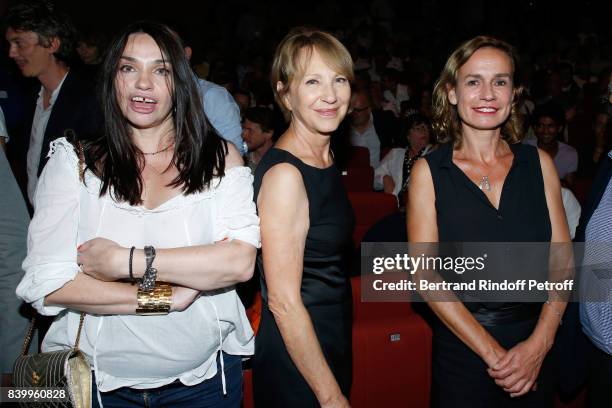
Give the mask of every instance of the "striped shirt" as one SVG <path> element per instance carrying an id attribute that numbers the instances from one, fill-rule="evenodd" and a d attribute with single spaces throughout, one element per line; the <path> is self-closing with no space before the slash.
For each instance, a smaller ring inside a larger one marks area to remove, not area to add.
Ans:
<path id="1" fill-rule="evenodd" d="M 588 300 L 581 303 L 580 308 L 580 317 L 584 332 L 598 348 L 612 356 L 612 179 L 610 179 L 603 195 L 586 228 L 585 243 L 585 255 L 583 265 L 582 286 L 583 300 Z M 612 161 L 612 150 L 607 155 Z"/>

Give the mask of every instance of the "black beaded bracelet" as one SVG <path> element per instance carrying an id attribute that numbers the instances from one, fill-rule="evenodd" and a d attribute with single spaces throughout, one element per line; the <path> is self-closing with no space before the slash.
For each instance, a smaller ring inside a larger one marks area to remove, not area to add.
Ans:
<path id="1" fill-rule="evenodd" d="M 133 266 L 132 268 L 133 262 L 133 256 L 135 248 L 135 246 L 133 246 L 130 248 L 129 259 L 129 278 L 132 285 L 134 285 L 135 280 L 133 276 Z"/>

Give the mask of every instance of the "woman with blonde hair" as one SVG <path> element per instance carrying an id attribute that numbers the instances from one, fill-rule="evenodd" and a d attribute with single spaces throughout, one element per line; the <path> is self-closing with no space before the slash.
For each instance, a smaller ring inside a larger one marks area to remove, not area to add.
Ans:
<path id="1" fill-rule="evenodd" d="M 261 407 L 347 407 L 351 379 L 351 291 L 345 268 L 345 252 L 350 248 L 354 217 L 330 148 L 330 136 L 348 112 L 351 92 L 349 81 L 353 78 L 352 61 L 349 53 L 339 41 L 329 34 L 316 30 L 300 28 L 292 30 L 278 46 L 273 63 L 271 80 L 276 100 L 289 123 L 289 128 L 263 158 L 255 173 L 255 195 L 261 223 L 262 251 L 258 261 L 263 270 L 262 285 L 263 308 L 261 324 L 257 335 L 253 368 L 255 404 Z"/>
<path id="2" fill-rule="evenodd" d="M 569 242 L 569 234 L 561 199 L 559 179 L 550 157 L 533 147 L 519 143 L 521 126 L 516 105 L 521 88 L 515 82 L 516 52 L 507 43 L 492 37 L 478 36 L 462 44 L 449 58 L 434 89 L 434 129 L 445 143 L 413 166 L 406 212 L 409 242 Z M 556 298 L 543 303 L 427 302 L 439 319 L 433 326 L 432 407 L 546 407 L 552 405 L 553 385 L 549 352 L 566 305 L 565 301 Z"/>

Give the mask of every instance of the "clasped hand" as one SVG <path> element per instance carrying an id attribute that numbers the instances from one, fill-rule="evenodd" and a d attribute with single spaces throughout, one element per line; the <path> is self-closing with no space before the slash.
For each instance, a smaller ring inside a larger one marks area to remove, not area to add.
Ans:
<path id="1" fill-rule="evenodd" d="M 495 379 L 496 384 L 501 387 L 513 397 L 519 397 L 536 388 L 536 381 L 540 371 L 542 364 L 547 352 L 546 348 L 530 337 L 529 339 L 519 343 L 505 353 L 499 361 L 487 370 L 490 376 Z"/>
<path id="2" fill-rule="evenodd" d="M 126 278 L 128 277 L 128 271 L 129 249 L 121 247 L 113 241 L 102 238 L 95 238 L 84 243 L 77 248 L 77 263 L 80 265 L 82 272 L 96 279 L 103 281 L 114 281 Z"/>

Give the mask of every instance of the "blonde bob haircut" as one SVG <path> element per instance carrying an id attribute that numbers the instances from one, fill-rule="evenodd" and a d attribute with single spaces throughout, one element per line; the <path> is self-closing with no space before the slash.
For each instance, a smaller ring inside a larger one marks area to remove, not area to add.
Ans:
<path id="1" fill-rule="evenodd" d="M 291 30 L 277 46 L 271 70 L 271 84 L 275 99 L 288 123 L 291 119 L 291 112 L 285 103 L 284 99 L 294 81 L 299 80 L 305 75 L 306 68 L 312 54 L 315 49 L 327 65 L 336 72 L 346 77 L 349 81 L 353 81 L 353 62 L 350 54 L 341 42 L 331 34 L 313 28 L 303 27 L 298 27 Z"/>
<path id="2" fill-rule="evenodd" d="M 460 148 L 462 141 L 462 132 L 461 121 L 456 106 L 451 104 L 448 98 L 448 91 L 456 87 L 459 69 L 466 63 L 476 51 L 482 48 L 493 48 L 504 52 L 511 59 L 512 69 L 513 100 L 509 117 L 502 125 L 501 134 L 502 138 L 510 144 L 516 143 L 522 139 L 522 120 L 518 105 L 522 91 L 522 87 L 516 83 L 516 69 L 518 61 L 516 52 L 510 44 L 490 36 L 477 36 L 460 45 L 449 57 L 435 85 L 432 97 L 433 101 L 433 114 L 432 123 L 434 131 L 440 142 L 454 142 L 455 147 Z"/>

